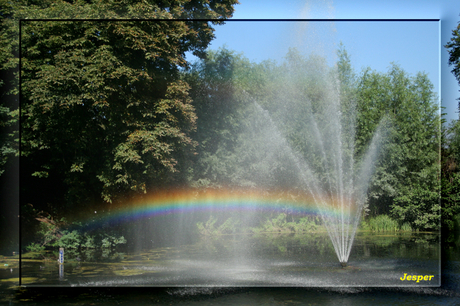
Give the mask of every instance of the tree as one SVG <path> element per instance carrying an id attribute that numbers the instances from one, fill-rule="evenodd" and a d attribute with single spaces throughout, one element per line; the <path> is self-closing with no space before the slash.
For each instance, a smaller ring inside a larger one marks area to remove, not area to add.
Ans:
<path id="1" fill-rule="evenodd" d="M 191 93 L 197 113 L 197 131 L 192 136 L 198 142 L 197 153 L 193 166 L 192 185 L 204 186 L 265 187 L 274 187 L 274 184 L 280 184 L 280 175 L 275 174 L 280 171 L 280 158 L 275 158 L 281 148 L 280 143 L 274 144 L 274 129 L 257 105 L 265 103 L 270 92 L 269 88 L 275 84 L 270 80 L 276 76 L 276 66 L 271 63 L 266 62 L 259 64 L 252 63 L 246 58 L 224 48 L 217 51 L 209 51 L 206 58 L 196 63 L 187 73 L 185 78 L 192 88 Z"/>
<path id="2" fill-rule="evenodd" d="M 192 180 L 194 185 L 201 184 L 221 185 L 230 183 L 231 170 L 235 165 L 230 165 L 229 161 L 234 153 L 236 141 L 241 131 L 240 123 L 241 117 L 239 113 L 242 107 L 242 102 L 237 97 L 238 90 L 236 71 L 242 62 L 249 62 L 228 49 L 223 48 L 217 51 L 208 51 L 206 58 L 196 62 L 185 75 L 185 79 L 191 86 L 191 95 L 197 116 L 197 131 L 192 135 L 198 144 L 196 157 L 194 161 Z"/>
<path id="3" fill-rule="evenodd" d="M 261 138 L 260 127 L 265 119 L 257 117 L 255 106 L 256 97 L 260 97 L 260 90 L 257 85 L 262 86 L 263 70 L 243 56 L 225 48 L 221 48 L 217 51 L 209 51 L 206 58 L 195 63 L 185 76 L 185 80 L 192 86 L 191 93 L 197 113 L 197 131 L 192 135 L 198 144 L 196 157 L 193 164 L 192 186 L 203 186 L 260 187 L 270 180 L 270 174 L 261 157 L 261 153 L 265 151 Z M 259 126 L 254 126 L 255 121 L 259 121 Z"/>
<path id="4" fill-rule="evenodd" d="M 373 179 L 369 197 L 371 214 L 391 213 L 400 223 L 409 222 L 414 228 L 427 229 L 438 229 L 440 218 L 439 191 L 439 169 L 440 121 L 439 110 L 436 104 L 437 98 L 433 91 L 433 87 L 426 74 L 420 73 L 413 77 L 409 76 L 394 64 L 386 74 L 376 72 L 369 69 L 364 70 L 360 77 L 357 96 L 358 100 L 358 118 L 357 147 L 358 151 L 366 145 L 382 118 L 386 115 L 387 121 L 386 131 L 387 136 L 382 148 L 383 156 L 378 164 L 376 174 Z"/>
<path id="5" fill-rule="evenodd" d="M 449 56 L 449 65 L 453 66 L 452 72 L 455 76 L 460 85 L 460 23 L 459 23 L 456 29 L 452 30 L 452 36 L 453 36 L 450 40 L 445 46 L 448 50 Z M 460 103 L 459 105 L 459 110 L 460 108 Z"/>
<path id="6" fill-rule="evenodd" d="M 0 95 L 1 99 L 0 110 L 0 175 L 3 174 L 8 164 L 12 163 L 14 157 L 18 155 L 19 132 L 18 121 L 18 61 L 18 44 L 17 35 L 9 29 L 8 21 L 12 19 L 13 9 L 9 3 L 2 4 L 2 8 L 0 11 L 0 51 Z"/>
<path id="7" fill-rule="evenodd" d="M 442 217 L 444 229 L 454 231 L 457 225 L 455 218 L 460 212 L 460 170 L 459 166 L 460 160 L 460 120 L 453 120 L 448 124 L 443 124 L 442 142 L 441 153 L 442 157 L 441 170 L 442 190 L 441 194 L 442 198 Z M 452 71 L 460 85 L 460 22 L 455 30 L 452 31 L 452 37 L 449 42 L 444 46 L 448 49 L 449 55 L 449 64 L 454 67 Z M 458 107 L 460 110 L 460 101 Z"/>
<path id="8" fill-rule="evenodd" d="M 167 173 L 176 171 L 177 153 L 193 144 L 187 135 L 193 127 L 195 118 L 187 92 L 188 86 L 179 80 L 177 66 L 180 60 L 179 36 L 176 41 L 167 42 L 165 38 L 181 30 L 183 23 L 177 22 L 175 27 L 169 22 L 116 22 L 106 23 L 85 21 L 81 22 L 33 22 L 24 24 L 22 84 L 22 154 L 41 167 L 34 170 L 33 175 L 44 177 L 56 170 L 76 197 L 81 191 L 81 187 L 75 184 L 86 181 L 97 188 L 102 182 L 104 199 L 109 202 L 119 189 L 124 192 L 128 189 L 145 192 L 148 184 L 155 180 L 164 180 Z M 133 37 L 144 37 L 142 43 Z"/>
<path id="9" fill-rule="evenodd" d="M 17 81 L 17 72 L 18 54 L 11 49 L 12 46 L 8 43 L 11 39 L 10 34 L 5 31 L 4 19 L 9 18 L 11 12 L 5 11 L 0 14 L 2 21 L 0 25 L 0 69 L 1 73 L 0 84 L 0 95 L 1 99 L 0 110 L 0 176 L 5 170 L 7 162 L 11 162 L 13 156 L 17 155 L 19 134 L 18 121 L 18 100 L 17 96 L 18 92 Z M 12 52 L 16 56 L 11 57 Z"/>
<path id="10" fill-rule="evenodd" d="M 456 222 L 455 218 L 460 212 L 460 142 L 460 121 L 456 120 L 445 126 L 444 126 L 442 135 L 443 139 L 443 144 L 441 150 L 442 157 L 441 172 L 441 183 L 442 189 L 441 193 L 442 199 L 442 219 L 445 230 L 455 230 Z"/>
<path id="11" fill-rule="evenodd" d="M 62 185 L 66 190 L 64 197 L 68 205 L 82 204 L 99 193 L 108 202 L 130 191 L 140 193 L 181 178 L 174 174 L 187 168 L 187 162 L 195 144 L 189 136 L 195 125 L 196 116 L 188 94 L 189 85 L 180 79 L 180 69 L 187 67 L 186 51 L 203 58 L 207 46 L 213 37 L 212 24 L 220 24 L 233 13 L 234 0 L 223 1 L 177 1 L 173 3 L 160 1 L 129 1 L 122 5 L 117 2 L 77 2 L 51 1 L 28 4 L 21 2 L 14 3 L 14 16 L 8 20 L 9 27 L 3 33 L 14 31 L 18 18 L 73 18 L 77 17 L 114 19 L 110 21 L 25 21 L 21 23 L 22 65 L 21 150 L 23 175 L 26 179 L 25 188 L 33 188 L 30 183 L 37 183 L 29 175 L 48 179 L 44 185 Z M 115 20 L 128 17 L 152 19 L 139 21 Z M 186 20 L 194 18 L 213 18 L 212 22 Z M 185 19 L 182 21 L 164 20 L 175 18 Z"/>

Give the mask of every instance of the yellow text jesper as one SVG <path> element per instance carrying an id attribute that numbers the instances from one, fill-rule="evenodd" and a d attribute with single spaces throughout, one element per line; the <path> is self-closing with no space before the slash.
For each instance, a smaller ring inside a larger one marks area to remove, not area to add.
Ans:
<path id="1" fill-rule="evenodd" d="M 435 275 L 407 275 L 407 273 L 404 273 L 404 276 L 400 278 L 403 281 L 407 280 L 408 281 L 414 281 L 418 283 L 418 282 L 423 281 L 427 281 L 431 280 L 434 276 Z"/>

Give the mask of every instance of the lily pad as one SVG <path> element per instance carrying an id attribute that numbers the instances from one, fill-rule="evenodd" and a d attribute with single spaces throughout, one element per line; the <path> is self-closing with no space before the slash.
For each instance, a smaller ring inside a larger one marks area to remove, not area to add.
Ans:
<path id="1" fill-rule="evenodd" d="M 35 282 L 40 278 L 34 277 L 22 277 L 21 280 L 21 284 L 33 283 Z M 19 278 L 9 278 L 7 279 L 0 279 L 0 282 L 5 283 L 9 282 L 14 283 L 20 284 L 19 283 Z"/>
<path id="2" fill-rule="evenodd" d="M 112 272 L 115 274 L 121 276 L 127 276 L 140 275 L 145 273 L 145 271 L 138 269 L 126 269 L 122 270 L 116 270 Z"/>

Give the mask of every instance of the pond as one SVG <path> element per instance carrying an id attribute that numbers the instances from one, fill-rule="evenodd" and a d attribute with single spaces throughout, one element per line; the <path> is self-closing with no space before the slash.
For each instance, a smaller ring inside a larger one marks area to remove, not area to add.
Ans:
<path id="1" fill-rule="evenodd" d="M 11 287 L 18 276 L 16 268 L 0 270 L 0 304 L 13 305 L 17 303 L 29 303 L 33 305 L 245 305 L 366 305 L 372 304 L 415 305 L 460 305 L 460 251 L 458 247 L 449 248 L 442 253 L 437 235 L 430 233 L 415 233 L 378 235 L 359 232 L 356 238 L 347 268 L 341 269 L 326 234 L 318 234 L 307 237 L 292 235 L 260 235 L 248 239 L 235 235 L 204 239 L 176 247 L 166 246 L 130 253 L 129 249 L 103 253 L 86 252 L 74 253 L 67 251 L 61 277 L 55 254 L 28 254 L 23 261 L 22 278 L 24 287 L 20 289 Z M 407 275 L 435 275 L 430 281 L 407 281 Z M 439 288 L 440 268 L 443 276 Z M 442 255 L 444 259 L 441 266 L 439 259 Z M 406 280 L 399 279 L 406 273 Z"/>
<path id="2" fill-rule="evenodd" d="M 56 261 L 56 254 L 49 253 L 37 254 L 24 254 L 21 263 L 21 276 L 25 281 L 21 284 L 29 286 L 161 286 L 239 287 L 244 286 L 252 287 L 256 286 L 291 287 L 383 286 L 387 287 L 440 286 L 440 261 L 439 238 L 437 234 L 429 233 L 388 234 L 382 235 L 361 233 L 357 235 L 347 267 L 341 268 L 327 233 L 314 233 L 306 235 L 290 235 L 262 234 L 249 236 L 245 235 L 226 235 L 202 238 L 195 243 L 176 246 L 164 246 L 132 253 L 127 249 L 116 252 L 96 253 L 92 250 L 79 252 L 65 252 L 65 264 L 59 265 Z"/>

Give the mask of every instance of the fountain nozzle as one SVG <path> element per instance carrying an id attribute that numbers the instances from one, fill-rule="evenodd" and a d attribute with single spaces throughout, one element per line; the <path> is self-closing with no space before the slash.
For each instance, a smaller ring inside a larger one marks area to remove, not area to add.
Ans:
<path id="1" fill-rule="evenodd" d="M 340 263 L 342 267 L 343 268 L 347 267 L 347 262 L 342 262 Z"/>

